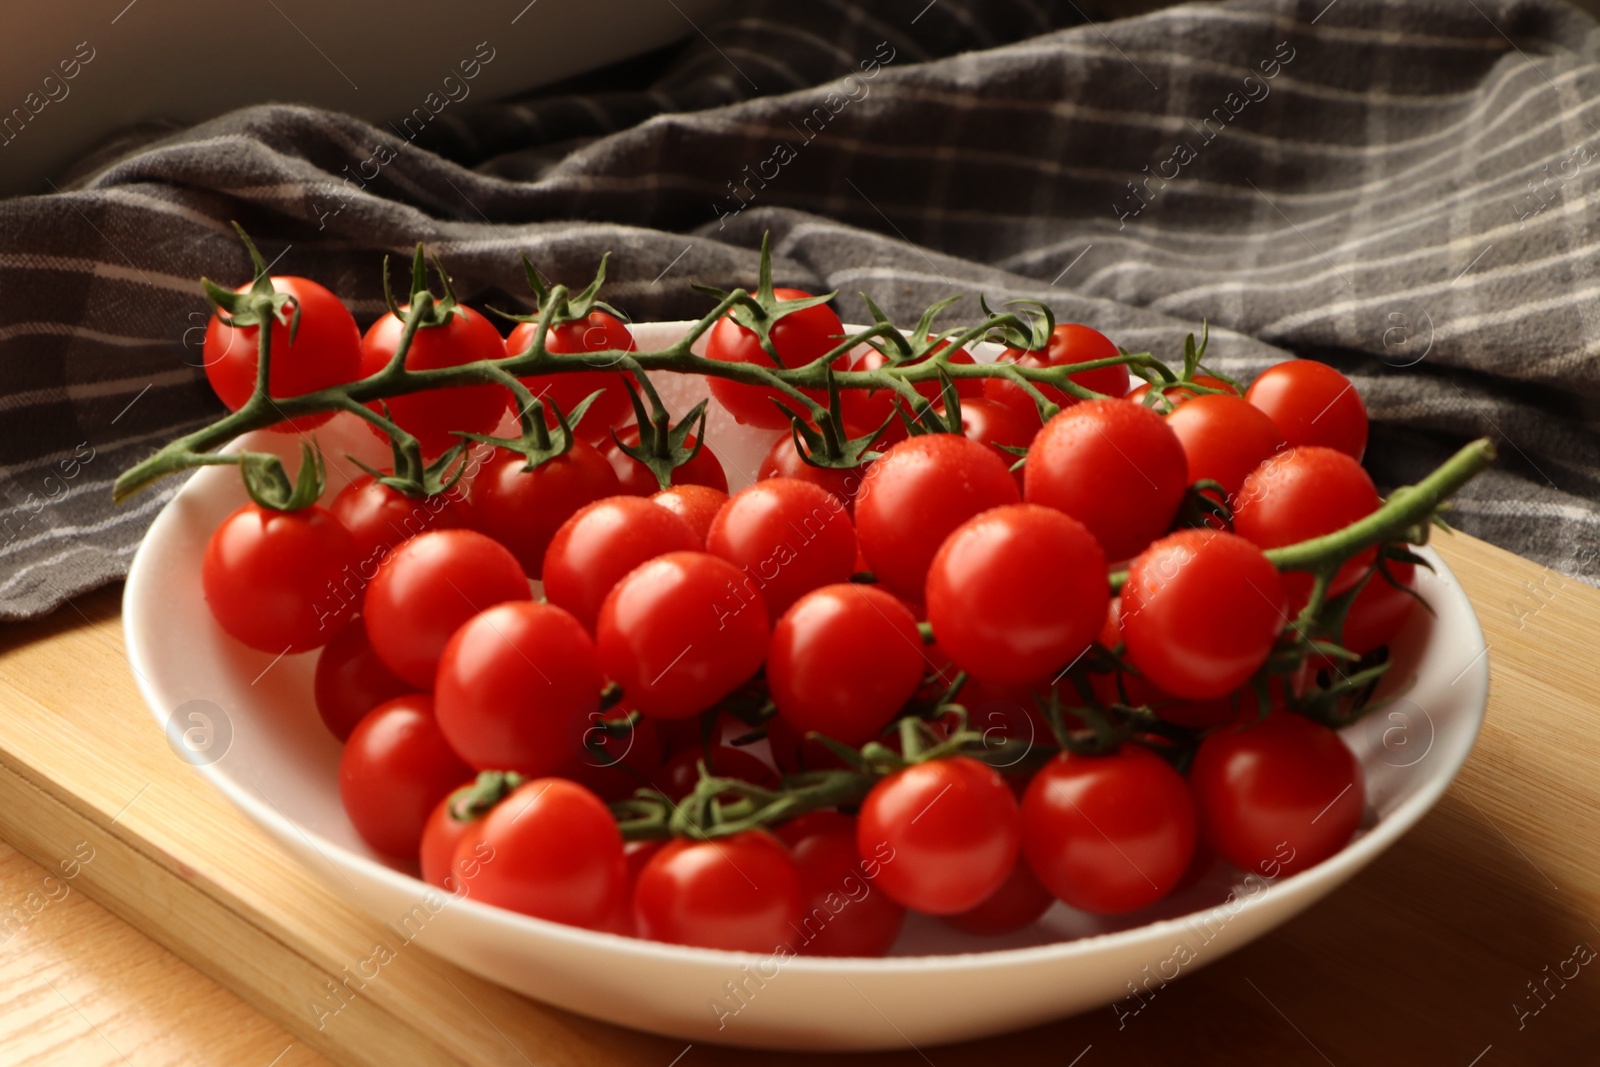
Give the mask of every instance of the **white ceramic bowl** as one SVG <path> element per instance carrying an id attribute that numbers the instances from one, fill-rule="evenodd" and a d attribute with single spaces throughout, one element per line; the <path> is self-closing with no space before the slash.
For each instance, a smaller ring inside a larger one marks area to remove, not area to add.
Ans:
<path id="1" fill-rule="evenodd" d="M 1142 914 L 1112 920 L 1057 906 L 1033 927 L 998 939 L 976 939 L 914 915 L 892 956 L 884 959 L 789 959 L 672 946 L 570 928 L 464 900 L 445 900 L 411 874 L 384 863 L 362 844 L 342 811 L 336 781 L 339 747 L 318 719 L 310 693 L 315 654 L 274 659 L 243 648 L 220 632 L 203 601 L 198 565 L 209 533 L 245 497 L 234 468 L 206 468 L 197 473 L 159 515 L 133 563 L 123 603 L 127 645 L 142 693 L 173 746 L 236 805 L 342 897 L 380 921 L 395 921 L 422 905 L 427 924 L 417 943 L 461 967 L 561 1008 L 697 1042 L 839 1050 L 921 1046 L 979 1037 L 1113 1004 L 1155 974 L 1171 978 L 1217 959 L 1296 915 L 1356 873 L 1410 828 L 1439 798 L 1467 756 L 1483 720 L 1488 676 L 1485 640 L 1463 590 L 1435 554 L 1424 551 L 1438 572 L 1419 571 L 1420 590 L 1438 614 L 1417 613 L 1397 644 L 1392 684 L 1413 681 L 1402 700 L 1345 734 L 1367 772 L 1368 810 L 1362 833 L 1337 856 L 1297 876 L 1272 882 L 1218 866 L 1198 884 Z M 774 434 L 739 427 L 718 410 L 707 435 L 736 488 L 748 482 Z M 329 461 L 330 493 L 344 484 L 345 452 L 379 464 L 387 451 L 361 424 L 342 416 L 317 433 Z M 659 347 L 682 335 L 686 323 L 635 326 L 641 347 Z M 289 455 L 299 447 L 292 437 L 256 433 L 244 446 Z M 669 403 L 682 411 L 695 400 L 693 381 L 666 381 Z M 744 989 L 742 1001 L 729 999 L 729 982 Z"/>

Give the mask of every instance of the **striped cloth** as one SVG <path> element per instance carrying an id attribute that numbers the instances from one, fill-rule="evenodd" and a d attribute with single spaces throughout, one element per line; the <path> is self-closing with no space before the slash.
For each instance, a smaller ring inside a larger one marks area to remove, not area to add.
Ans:
<path id="1" fill-rule="evenodd" d="M 113 508 L 108 487 L 118 471 L 220 411 L 197 367 L 206 309 L 195 278 L 245 281 L 250 265 L 227 225 L 238 218 L 281 272 L 312 276 L 348 298 L 363 325 L 382 311 L 378 262 L 424 239 L 443 256 L 470 300 L 526 307 L 516 253 L 526 251 L 555 279 L 581 283 L 606 249 L 616 251 L 607 298 L 638 319 L 698 317 L 709 305 L 689 284 L 750 284 L 762 231 L 772 230 L 780 283 L 838 291 L 846 321 L 863 317 L 862 289 L 899 317 L 953 292 L 974 315 L 977 295 L 1048 300 L 1062 319 L 1094 323 L 1124 346 L 1177 357 L 1184 334 L 1209 317 L 1216 365 L 1239 376 L 1295 354 L 1329 360 L 1356 379 L 1375 421 L 1368 465 L 1385 486 L 1412 479 L 1465 439 L 1489 432 L 1502 440 L 1504 461 L 1457 500 L 1453 523 L 1575 577 L 1596 579 L 1600 291 L 1600 117 L 1593 20 L 1556 0 L 1248 0 L 1086 25 L 1072 0 L 880 0 L 799 5 L 760 0 L 702 27 L 646 87 L 442 111 L 428 122 L 375 127 L 344 116 L 289 106 L 252 107 L 185 131 L 132 134 L 85 163 L 60 194 L 0 203 L 0 618 L 32 617 L 119 575 L 173 483 Z"/>

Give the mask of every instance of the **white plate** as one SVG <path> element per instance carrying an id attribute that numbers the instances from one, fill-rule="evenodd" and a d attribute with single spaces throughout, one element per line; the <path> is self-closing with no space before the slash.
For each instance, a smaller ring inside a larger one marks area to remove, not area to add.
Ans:
<path id="1" fill-rule="evenodd" d="M 1425 551 L 1438 573 L 1418 572 L 1420 589 L 1438 615 L 1417 612 L 1395 647 L 1394 683 L 1414 679 L 1405 699 L 1345 734 L 1367 771 L 1368 811 L 1364 830 L 1341 854 L 1297 876 L 1272 883 L 1218 866 L 1196 886 L 1136 917 L 1105 920 L 1058 905 L 1033 927 L 1002 939 L 976 939 L 914 915 L 892 957 L 884 959 L 788 959 L 672 946 L 576 929 L 445 896 L 376 857 L 358 838 L 341 809 L 336 778 L 339 748 L 317 717 L 310 692 L 314 653 L 281 659 L 244 649 L 223 634 L 207 611 L 198 564 L 211 529 L 245 498 L 235 469 L 214 467 L 200 470 L 161 512 L 133 562 L 123 602 L 127 645 L 141 691 L 171 743 L 242 811 L 351 904 L 397 930 L 409 915 L 417 946 L 514 990 L 573 1011 L 697 1042 L 839 1050 L 920 1046 L 981 1037 L 1112 1004 L 1120 1012 L 1138 1008 L 1129 991 L 1158 976 L 1186 975 L 1286 921 L 1351 877 L 1409 829 L 1440 798 L 1479 734 L 1486 702 L 1488 670 L 1484 637 L 1462 588 L 1434 553 Z M 708 435 L 736 488 L 748 482 L 773 434 L 741 428 L 717 411 Z M 343 485 L 347 450 L 374 464 L 386 460 L 386 448 L 348 415 L 317 432 L 327 456 L 331 492 Z M 661 347 L 681 335 L 686 323 L 637 325 L 641 347 Z M 293 453 L 298 442 L 280 435 L 255 434 L 244 447 Z M 687 408 L 695 381 L 668 381 L 670 405 Z M 728 982 L 742 989 L 741 1000 L 730 999 Z"/>

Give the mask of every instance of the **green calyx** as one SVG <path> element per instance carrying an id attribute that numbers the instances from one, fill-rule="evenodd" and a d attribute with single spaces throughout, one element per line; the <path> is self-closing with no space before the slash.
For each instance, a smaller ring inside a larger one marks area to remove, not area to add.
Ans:
<path id="1" fill-rule="evenodd" d="M 447 811 L 451 819 L 458 822 L 471 822 L 484 816 L 527 779 L 515 772 L 503 771 L 481 771 L 474 782 L 451 793 L 448 799 Z"/>
<path id="2" fill-rule="evenodd" d="M 247 494 L 255 504 L 265 509 L 279 511 L 296 511 L 312 505 L 319 499 L 325 486 L 325 473 L 322 453 L 310 443 L 302 443 L 300 467 L 296 479 L 291 483 L 280 457 L 269 453 L 240 453 L 236 458 Z"/>
<path id="3" fill-rule="evenodd" d="M 720 303 L 728 303 L 727 314 L 734 322 L 756 334 L 763 350 L 778 368 L 786 367 L 771 338 L 771 330 L 783 317 L 809 308 L 827 304 L 837 295 L 836 291 L 804 298 L 789 300 L 779 299 L 774 293 L 770 249 L 770 233 L 763 233 L 757 289 L 753 294 L 738 289 L 731 293 L 707 286 L 695 285 L 695 289 L 712 297 Z M 831 362 L 832 352 L 826 359 Z"/>

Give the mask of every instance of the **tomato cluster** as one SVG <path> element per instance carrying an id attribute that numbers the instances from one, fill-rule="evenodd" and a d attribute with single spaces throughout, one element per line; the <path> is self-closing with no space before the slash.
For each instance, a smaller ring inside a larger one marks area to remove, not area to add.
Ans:
<path id="1" fill-rule="evenodd" d="M 1271 368 L 1246 390 L 1187 361 L 1184 375 L 1130 387 L 1129 357 L 1095 329 L 1070 323 L 998 358 L 1015 368 L 1089 367 L 1032 390 L 1007 375 L 950 378 L 946 368 L 978 365 L 936 334 L 909 361 L 884 348 L 832 357 L 845 331 L 827 305 L 763 282 L 781 312 L 764 339 L 731 310 L 708 333 L 711 365 L 912 372 L 916 387 L 797 390 L 820 406 L 805 425 L 792 390 L 711 375 L 710 392 L 738 421 L 778 431 L 756 482 L 731 494 L 713 443 L 643 416 L 644 375 L 589 356 L 635 351 L 625 323 L 593 306 L 542 334 L 546 351 L 575 368 L 519 380 L 545 413 L 518 438 L 494 439 L 452 459 L 458 431 L 484 437 L 508 414 L 508 384 L 475 384 L 406 394 L 372 407 L 454 473 L 413 496 L 393 470 L 356 480 L 324 507 L 242 506 L 214 532 L 202 566 L 206 599 L 226 632 L 271 655 L 319 648 L 315 704 L 343 748 L 338 784 L 352 825 L 376 852 L 419 868 L 426 880 L 529 915 L 603 931 L 704 947 L 840 955 L 888 953 L 909 909 L 986 936 L 1029 925 L 1057 901 L 1097 914 L 1142 910 L 1195 880 L 1214 858 L 1270 877 L 1305 869 L 1338 852 L 1358 829 L 1366 802 L 1359 762 L 1313 708 L 1347 692 L 1403 626 L 1412 605 L 1413 559 L 1399 546 L 1375 546 L 1322 572 L 1279 570 L 1267 552 L 1336 533 L 1380 508 L 1378 493 L 1359 463 L 1368 428 L 1360 397 L 1337 370 L 1301 360 Z M 488 320 L 459 305 L 420 330 L 399 307 L 357 339 L 347 311 L 312 282 L 272 278 L 305 319 L 271 365 L 270 395 L 283 398 L 327 385 L 310 364 L 350 380 L 391 366 L 452 367 L 525 353 L 541 335 L 535 320 L 502 340 Z M 248 401 L 258 339 L 219 320 L 207 334 L 208 370 L 230 408 Z M 829 465 L 809 445 L 828 442 L 871 441 Z"/>

